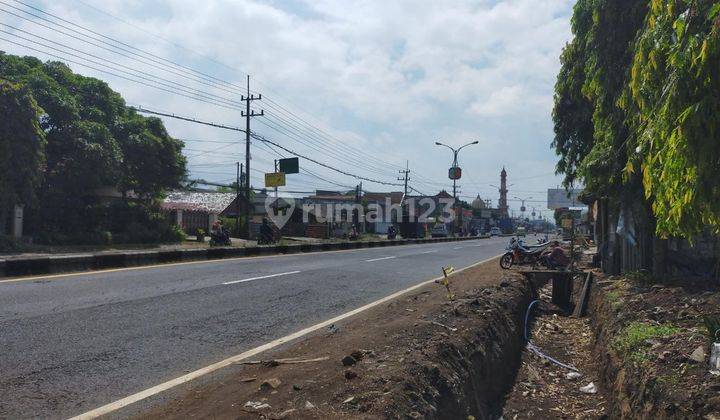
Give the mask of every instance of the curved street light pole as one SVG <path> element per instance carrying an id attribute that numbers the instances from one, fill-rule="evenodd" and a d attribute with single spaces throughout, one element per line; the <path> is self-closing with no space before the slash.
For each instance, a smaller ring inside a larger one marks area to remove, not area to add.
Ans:
<path id="1" fill-rule="evenodd" d="M 457 167 L 458 163 L 458 153 L 464 148 L 471 145 L 478 144 L 479 141 L 470 142 L 456 149 L 450 146 L 440 142 L 436 140 L 435 144 L 439 146 L 443 146 L 449 148 L 453 153 L 453 167 Z M 453 207 L 456 217 L 457 215 L 457 206 L 456 179 L 453 179 Z M 453 222 L 453 235 L 455 234 L 455 230 L 456 222 Z"/>
<path id="2" fill-rule="evenodd" d="M 524 212 L 523 208 L 525 208 L 525 201 L 528 201 L 533 199 L 533 197 L 523 198 L 525 199 L 515 196 L 513 198 L 521 201 L 521 207 L 522 205 L 521 212 L 521 218 L 524 219 Z"/>

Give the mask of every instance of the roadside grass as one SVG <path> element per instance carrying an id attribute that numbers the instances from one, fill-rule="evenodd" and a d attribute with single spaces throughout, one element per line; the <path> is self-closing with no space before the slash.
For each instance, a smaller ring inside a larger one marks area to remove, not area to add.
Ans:
<path id="1" fill-rule="evenodd" d="M 667 338 L 680 332 L 679 328 L 669 324 L 654 325 L 638 321 L 628 324 L 613 341 L 610 346 L 618 352 L 620 356 L 627 360 L 637 363 L 642 363 L 649 360 L 647 349 L 650 345 L 647 340 L 662 338 Z"/>

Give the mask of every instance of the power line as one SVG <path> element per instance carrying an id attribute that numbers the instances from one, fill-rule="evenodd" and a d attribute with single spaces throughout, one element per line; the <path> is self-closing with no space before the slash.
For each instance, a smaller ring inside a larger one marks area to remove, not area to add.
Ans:
<path id="1" fill-rule="evenodd" d="M 165 38 L 149 31 L 139 26 L 133 24 L 119 17 L 88 4 L 80 0 L 78 2 L 125 24 L 133 27 L 175 46 L 191 52 L 234 71 L 238 71 L 242 73 L 247 73 L 205 55 L 199 53 L 182 45 L 172 42 Z M 315 127 L 280 104 L 271 99 L 266 100 L 270 103 L 269 107 L 277 109 L 279 114 L 285 114 L 290 116 L 294 120 L 306 126 L 314 129 Z M 400 166 L 385 162 L 380 159 L 373 159 L 378 162 L 386 165 L 394 170 Z M 352 150 L 365 156 L 369 156 L 361 150 L 345 144 L 346 149 Z M 318 132 L 324 135 L 325 138 L 336 139 L 320 128 L 316 128 Z M 222 81 L 225 84 L 232 85 L 230 82 Z M 216 81 L 221 79 L 214 78 Z"/>
<path id="2" fill-rule="evenodd" d="M 191 77 L 191 80 L 198 82 L 209 81 L 213 83 L 211 86 L 218 88 L 217 84 L 231 86 L 239 88 L 237 85 L 166 59 L 135 47 L 129 44 L 110 37 L 83 26 L 62 18 L 58 16 L 17 0 L 11 0 L 17 3 L 48 16 L 52 17 L 96 36 L 94 37 L 71 28 L 67 26 L 8 4 L 5 2 L 0 2 L 5 5 L 28 15 L 68 30 L 87 38 L 98 41 L 115 49 L 111 50 L 106 47 L 96 44 L 59 30 L 23 17 L 3 9 L 5 12 L 55 31 L 58 31 L 63 34 L 123 56 L 180 76 L 188 78 L 187 73 L 190 72 L 193 76 L 202 75 L 202 81 Z M 305 125 L 312 128 L 312 126 L 303 119 L 297 116 L 278 103 L 270 99 L 271 108 L 278 108 L 282 114 L 289 115 L 294 121 L 299 121 Z M 346 149 L 341 152 L 346 154 L 351 150 L 350 154 L 361 155 L 366 157 L 370 156 L 359 149 L 346 145 Z M 181 68 L 187 74 L 182 74 L 168 70 L 168 64 Z M 384 162 L 381 160 L 373 157 L 369 162 L 378 162 L 393 168 L 398 168 L 398 166 Z M 235 103 L 226 98 L 213 95 L 215 101 L 221 101 L 225 103 Z M 317 130 L 324 135 L 318 136 L 327 139 L 329 138 L 336 139 L 322 130 Z M 297 130 L 298 126 L 292 123 L 287 120 L 283 119 L 284 123 Z M 162 67 L 143 61 L 150 57 L 152 62 L 162 65 Z M 119 50 L 140 58 L 134 58 L 116 51 Z M 129 48 L 124 48 L 108 42 L 102 39 L 109 40 L 117 44 L 124 46 Z M 235 94 L 236 90 L 222 89 Z M 121 21 L 123 20 L 111 15 L 109 15 Z M 169 83 L 177 84 L 174 81 Z M 143 53 L 141 55 L 136 52 Z M 373 172 L 380 172 L 376 170 Z"/>
<path id="3" fill-rule="evenodd" d="M 75 48 L 46 38 L 7 24 L 0 23 L 0 25 L 10 28 L 17 32 L 21 32 L 61 47 L 93 58 L 98 60 L 89 59 L 71 52 L 59 50 L 58 48 L 27 38 L 5 30 L 0 30 L 3 33 L 52 50 L 58 52 L 102 66 L 140 78 L 149 82 L 153 82 L 172 89 L 175 89 L 207 99 L 223 103 L 227 105 L 239 106 L 240 103 L 219 95 L 212 94 L 198 89 L 191 88 L 171 80 L 130 67 L 125 65 Z M 118 67 L 110 67 L 105 63 L 109 63 Z M 121 70 L 117 68 L 120 67 L 127 70 Z"/>
<path id="4" fill-rule="evenodd" d="M 84 52 L 30 33 L 29 32 L 20 30 L 21 31 L 61 46 L 99 59 L 130 70 L 134 73 L 120 70 L 97 61 L 88 59 L 66 51 L 61 52 L 78 58 L 113 70 L 119 72 L 148 81 L 145 82 L 119 74 L 72 60 L 50 53 L 17 43 L 14 44 L 40 52 L 95 70 L 161 90 L 204 102 L 232 109 L 236 109 L 237 102 L 231 100 L 217 95 L 207 94 L 194 88 L 186 88 L 184 85 L 146 73 L 106 59 Z M 120 53 L 116 50 L 127 52 L 137 57 L 139 55 L 125 48 L 122 48 L 101 40 L 96 37 L 91 37 L 86 34 L 81 33 L 66 26 L 10 5 L 4 2 L 0 2 L 7 6 L 52 24 L 74 32 L 83 36 L 103 43 L 115 49 L 111 50 L 105 47 L 77 37 L 71 34 L 31 20 L 29 21 L 44 27 L 101 48 L 116 54 L 139 61 L 145 64 L 151 65 L 164 71 L 168 71 L 166 67 L 159 67 L 146 61 L 131 57 L 125 54 Z M 82 26 L 69 21 L 26 4 L 22 2 L 16 1 L 18 3 L 47 15 L 55 18 L 91 33 L 141 52 L 147 56 L 155 57 L 174 65 L 179 66 L 187 70 L 210 77 L 215 81 L 219 81 L 229 85 L 237 86 L 230 83 L 183 66 L 150 53 L 143 51 L 123 42 L 106 36 Z M 41 43 L 6 32 L 10 35 L 57 51 L 57 49 Z M 355 167 L 377 173 L 384 173 L 377 169 L 372 169 L 368 166 L 364 166 L 351 162 Z M 293 124 L 287 120 L 278 118 L 291 127 L 290 130 L 297 130 L 298 126 Z M 26 20 L 28 19 L 1 8 L 5 12 Z M 273 102 L 286 113 L 293 114 L 274 101 Z M 188 76 L 175 72 L 170 72 L 184 77 Z M 292 116 L 293 119 L 303 121 L 301 118 Z M 156 60 L 150 60 L 156 63 L 160 63 Z M 153 83 L 156 83 L 162 86 L 153 85 Z M 196 79 L 190 79 L 194 81 L 200 81 Z M 171 88 L 169 90 L 161 86 Z M 346 149 L 341 153 L 347 153 Z M 370 159 L 369 162 L 378 159 Z M 397 167 L 393 165 L 388 164 L 388 166 Z M 152 76 L 149 78 L 142 75 Z M 16 30 L 19 28 L 10 27 Z M 159 79 L 165 82 L 155 80 Z M 364 156 L 370 156 L 365 153 Z M 322 145 L 327 149 L 326 145 Z M 327 150 L 323 151 L 327 154 Z"/>
<path id="5" fill-rule="evenodd" d="M 185 121 L 209 126 L 223 129 L 241 132 L 245 133 L 245 130 L 240 128 L 226 125 L 218 124 L 210 122 L 203 121 L 188 117 L 186 117 L 171 113 L 167 113 L 159 111 L 154 111 L 142 106 L 131 106 L 131 110 L 132 109 L 138 112 L 167 117 L 181 120 Z"/>
<path id="6" fill-rule="evenodd" d="M 14 6 L 2 1 L 0 3 L 22 13 L 53 25 L 53 27 L 17 14 L 2 8 L 3 12 L 88 44 L 184 78 L 232 93 L 237 92 L 221 86 L 240 87 L 234 84 L 142 50 L 131 45 L 60 17 L 23 2 L 12 0 L 16 3 L 70 25 L 65 25 Z M 13 29 L 62 47 L 102 61 L 99 62 L 65 51 L 61 51 L 54 47 L 5 31 L 9 35 L 77 58 L 101 66 L 101 68 L 68 59 L 62 56 L 33 48 L 26 45 L 8 41 L 14 44 L 130 81 L 202 102 L 236 110 L 238 103 L 225 97 L 198 90 L 181 84 L 71 47 L 9 25 L 4 25 Z M 312 125 L 273 100 L 269 100 L 272 108 L 281 110 L 280 114 L 288 115 L 289 119 L 274 117 L 288 127 L 285 131 L 292 131 L 309 134 L 309 139 L 318 145 L 315 136 L 333 141 L 337 139 L 318 127 L 316 132 L 308 131 L 307 126 L 312 130 L 316 130 Z M 363 165 L 350 161 L 352 165 L 364 170 L 380 174 L 384 173 L 375 162 L 394 168 L 399 167 L 376 158 L 359 149 L 346 145 L 342 151 L 323 143 L 321 153 L 327 154 L 331 150 L 337 159 L 348 154 L 370 158 L 365 160 L 369 164 Z M 387 185 L 398 185 L 356 175 L 351 176 Z M 126 71 L 107 65 L 107 63 L 130 70 Z M 176 71 L 172 68 L 180 68 L 181 72 Z M 73 28 L 80 28 L 84 33 Z M 417 179 L 425 179 L 419 175 Z"/>
<path id="7" fill-rule="evenodd" d="M 402 186 L 403 184 L 392 183 L 374 179 L 355 174 L 339 169 L 296 152 L 264 137 L 250 132 L 250 136 L 255 139 L 272 145 L 290 154 L 304 159 L 331 170 L 357 179 L 371 182 L 383 185 L 394 186 Z M 235 127 L 214 123 L 202 121 L 193 118 L 180 116 L 179 115 L 148 110 L 143 107 L 132 108 L 140 112 L 163 116 L 215 127 L 229 130 L 242 132 L 246 133 L 246 130 Z"/>
<path id="8" fill-rule="evenodd" d="M 326 168 L 345 175 L 353 177 L 360 180 L 363 180 L 383 185 L 394 186 L 402 186 L 403 184 L 392 183 L 378 180 L 354 174 L 348 172 L 331 166 L 308 157 L 285 147 L 262 136 L 252 133 L 250 135 L 257 140 L 271 144 L 295 156 L 300 157 L 304 159 Z"/>
<path id="9" fill-rule="evenodd" d="M 259 122 L 269 128 L 292 139 L 296 140 L 321 154 L 325 154 L 332 158 L 346 163 L 359 169 L 364 170 L 382 175 L 387 175 L 387 173 L 382 172 L 364 165 L 362 165 L 346 157 L 339 153 L 332 153 L 319 147 L 307 143 L 300 137 L 294 135 L 281 127 L 279 128 L 275 125 L 271 126 L 266 124 L 261 120 Z"/>
<path id="10" fill-rule="evenodd" d="M 87 38 L 95 40 L 119 50 L 141 57 L 165 66 L 172 66 L 179 69 L 185 73 L 189 73 L 209 81 L 234 86 L 239 89 L 244 89 L 239 86 L 186 66 L 164 58 L 155 54 L 145 51 L 127 43 L 105 35 L 41 9 L 17 0 L 9 0 L 43 14 L 78 28 L 95 36 L 88 35 L 46 18 L 9 4 L 4 1 L 0 1 L 0 3 L 26 14 L 79 34 Z M 102 38 L 108 40 L 103 42 Z M 26 20 L 28 18 L 19 17 Z M 107 41 L 112 41 L 115 45 Z"/>
<path id="11" fill-rule="evenodd" d="M 235 110 L 238 108 L 231 107 L 203 99 L 196 96 L 191 96 L 187 94 L 148 83 L 115 73 L 107 70 L 83 63 L 49 52 L 45 51 L 26 45 L 4 38 L 0 38 L 0 40 L 50 56 L 75 64 L 88 68 L 117 77 L 153 88 L 186 97 L 195 100 Z"/>

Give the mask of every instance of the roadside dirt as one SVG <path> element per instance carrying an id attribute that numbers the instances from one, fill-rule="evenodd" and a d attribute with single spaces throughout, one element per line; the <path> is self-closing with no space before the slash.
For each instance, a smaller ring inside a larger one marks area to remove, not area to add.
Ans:
<path id="1" fill-rule="evenodd" d="M 519 275 L 499 269 L 496 259 L 451 276 L 451 287 L 457 299 L 448 301 L 445 288 L 439 284 L 430 284 L 390 302 L 362 313 L 348 321 L 255 360 L 263 363 L 244 365 L 210 384 L 190 386 L 185 394 L 143 414 L 140 418 L 329 418 L 469 418 L 496 418 L 504 394 L 512 384 L 522 346 L 522 315 L 530 297 L 530 286 Z"/>
<path id="2" fill-rule="evenodd" d="M 592 322 L 597 335 L 594 346 L 611 402 L 608 414 L 611 418 L 701 418 L 711 420 L 720 419 L 720 373 L 712 373 L 709 366 L 710 342 L 720 340 L 720 334 L 715 338 L 715 332 L 720 326 L 720 291 L 716 282 L 706 278 L 679 277 L 670 279 L 656 279 L 642 273 L 631 273 L 625 276 L 598 277 L 597 286 L 591 299 Z M 706 325 L 706 320 L 710 321 L 712 326 Z"/>
<path id="3" fill-rule="evenodd" d="M 551 299 L 551 285 L 546 285 L 539 292 L 541 302 L 535 305 L 529 333 L 530 341 L 545 354 L 565 364 L 577 369 L 577 373 L 553 363 L 545 358 L 540 357 L 526 348 L 523 352 L 521 366 L 513 389 L 507 396 L 502 417 L 507 420 L 547 418 L 570 419 L 596 419 L 604 417 L 607 405 L 606 396 L 598 380 L 596 360 L 592 355 L 592 347 L 594 336 L 588 318 L 576 318 L 563 315 L 561 310 L 550 303 Z M 594 386 L 594 392 L 588 386 L 591 382 Z"/>

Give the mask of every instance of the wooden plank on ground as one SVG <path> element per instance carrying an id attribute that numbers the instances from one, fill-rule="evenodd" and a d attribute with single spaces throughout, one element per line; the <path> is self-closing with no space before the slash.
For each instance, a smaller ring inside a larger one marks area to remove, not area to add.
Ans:
<path id="1" fill-rule="evenodd" d="M 573 314 L 574 317 L 581 317 L 585 314 L 589 298 L 591 284 L 592 282 L 592 273 L 588 272 L 585 279 L 577 304 L 575 307 Z"/>
<path id="2" fill-rule="evenodd" d="M 552 278 L 552 302 L 567 311 L 570 309 L 572 293 L 572 281 L 571 276 L 563 275 L 554 275 Z"/>

